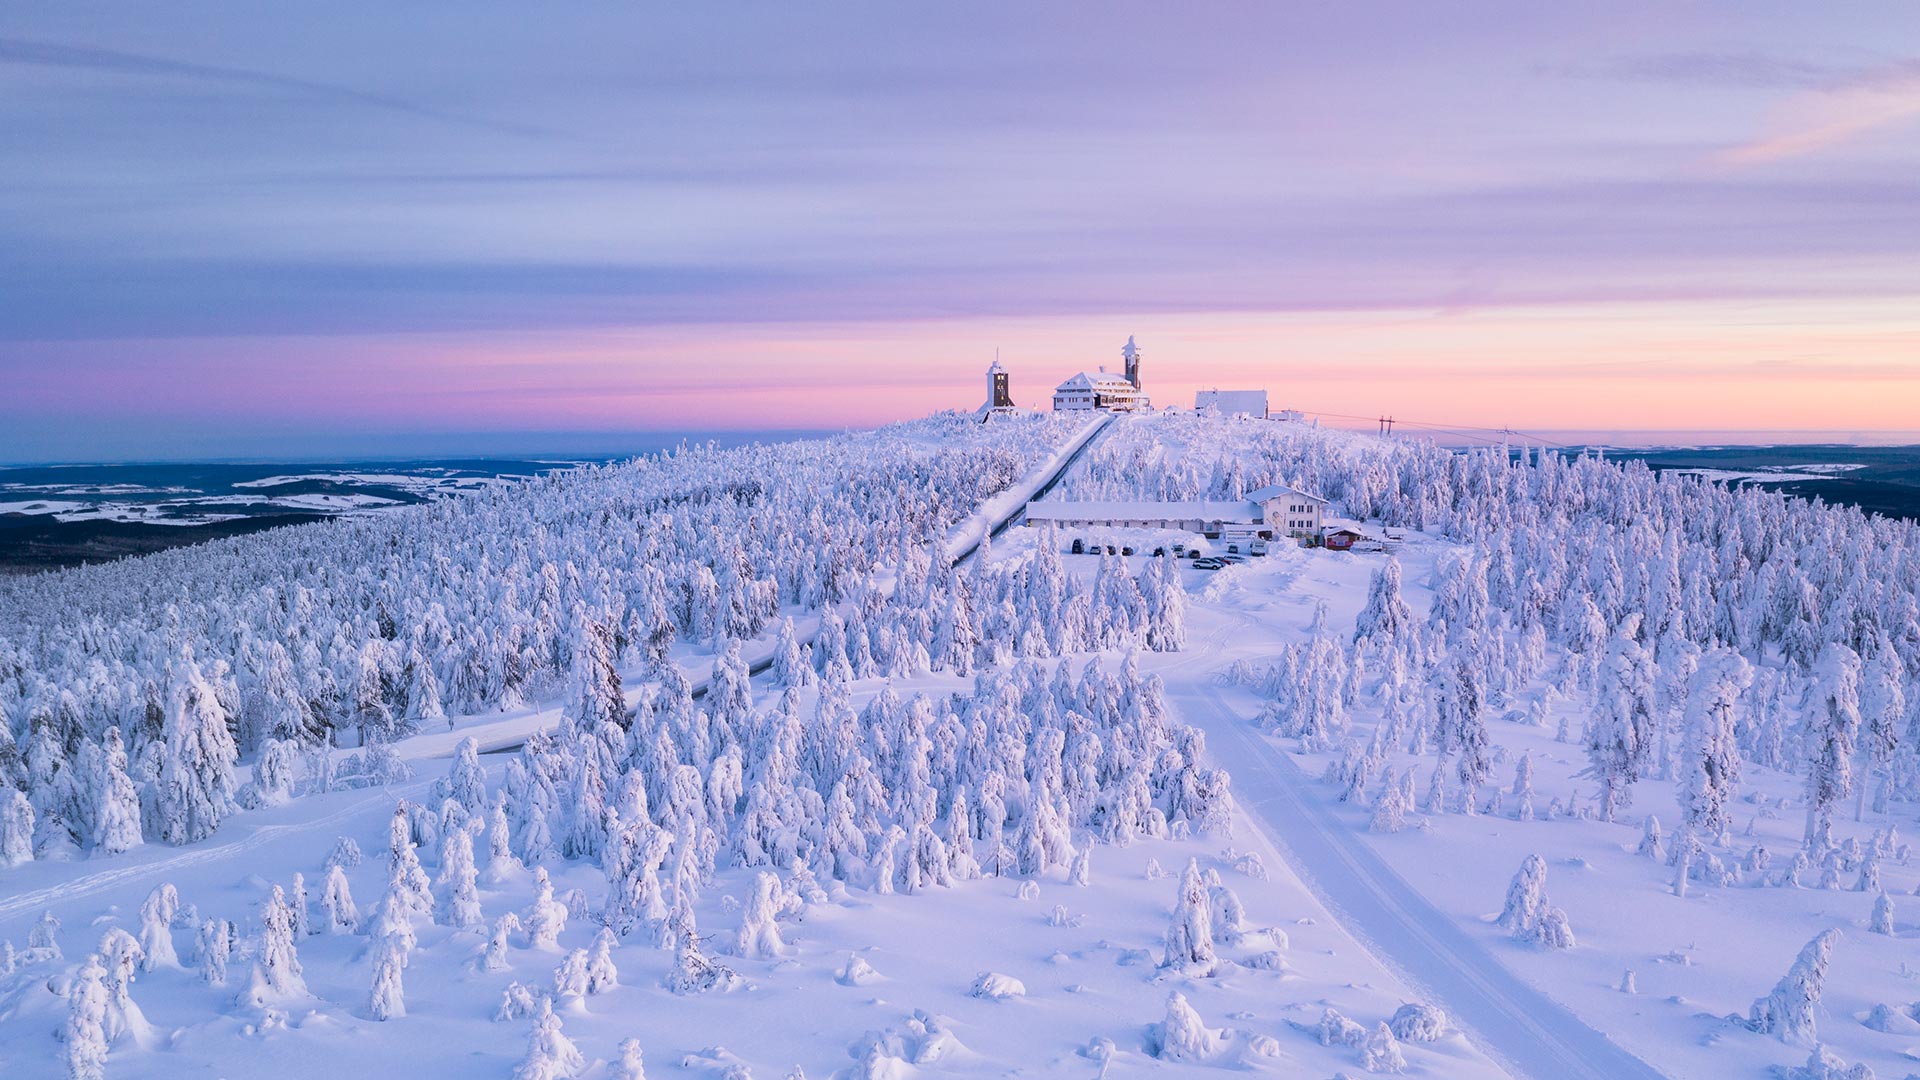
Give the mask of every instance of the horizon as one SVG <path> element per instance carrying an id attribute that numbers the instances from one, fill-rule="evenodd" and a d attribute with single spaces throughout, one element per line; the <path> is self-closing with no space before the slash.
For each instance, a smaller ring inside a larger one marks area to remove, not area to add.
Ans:
<path id="1" fill-rule="evenodd" d="M 1173 14 L 1149 5 L 976 6 L 958 14 L 854 3 L 817 11 L 559 10 L 533 22 L 495 3 L 306 12 L 125 5 L 114 21 L 33 2 L 0 14 L 0 153 L 11 183 L 0 213 L 0 382 L 0 460 L 184 459 L 348 453 L 365 443 L 643 430 L 842 430 L 979 404 L 981 372 L 999 354 L 1028 406 L 1072 372 L 1116 363 L 1120 342 L 1137 335 L 1157 402 L 1185 405 L 1200 386 L 1265 386 L 1276 406 L 1329 415 L 1429 415 L 1481 429 L 1901 431 L 1920 408 L 1920 223 L 1909 178 L 1920 159 L 1920 28 L 1898 4 L 1776 15 L 1739 6 L 1632 4 L 1594 12 L 1495 2 L 1456 13 L 1404 2 L 1364 11 L 1236 6 Z"/>

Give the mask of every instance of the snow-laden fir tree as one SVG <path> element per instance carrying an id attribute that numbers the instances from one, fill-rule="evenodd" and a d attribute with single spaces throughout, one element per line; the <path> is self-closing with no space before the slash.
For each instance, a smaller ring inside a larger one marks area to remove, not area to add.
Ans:
<path id="1" fill-rule="evenodd" d="M 209 985 L 218 986 L 226 984 L 229 960 L 233 943 L 233 927 L 225 920 L 209 918 L 202 921 L 199 928 L 196 945 L 196 958 L 201 967 L 202 980 Z"/>
<path id="2" fill-rule="evenodd" d="M 735 951 L 736 955 L 752 959 L 772 959 L 784 954 L 785 946 L 776 919 L 779 887 L 777 876 L 762 870 L 756 875 L 748 899 L 742 909 L 742 924 L 737 936 Z"/>
<path id="3" fill-rule="evenodd" d="M 560 1018 L 553 1013 L 550 1000 L 542 995 L 537 1002 L 527 1054 L 513 1072 L 514 1080 L 561 1080 L 578 1076 L 586 1066 L 585 1058 L 563 1032 Z"/>
<path id="4" fill-rule="evenodd" d="M 130 1036 L 144 1035 L 147 1030 L 146 1021 L 131 997 L 131 990 L 143 953 L 136 939 L 122 929 L 113 926 L 102 935 L 97 952 L 102 959 L 106 973 L 107 1006 L 105 1017 L 105 1033 L 109 1044 Z"/>
<path id="5" fill-rule="evenodd" d="M 1677 780 L 1685 827 L 1695 836 L 1712 842 L 1726 835 L 1731 825 L 1730 808 L 1739 786 L 1741 757 L 1737 737 L 1737 708 L 1742 695 L 1753 682 L 1752 667 L 1736 652 L 1718 648 L 1703 656 L 1688 688 L 1683 719 L 1684 728 Z"/>
<path id="6" fill-rule="evenodd" d="M 69 987 L 67 1000 L 68 1009 L 63 1035 L 65 1045 L 64 1050 L 69 1080 L 104 1080 L 109 1044 L 106 1028 L 108 1004 L 105 967 L 98 955 L 88 955 Z"/>
<path id="7" fill-rule="evenodd" d="M 172 672 L 173 689 L 164 729 L 165 751 L 155 798 L 159 835 L 170 844 L 186 844 L 211 835 L 234 805 L 237 749 L 229 731 L 227 714 L 189 655 L 176 664 Z"/>
<path id="8" fill-rule="evenodd" d="M 1886 892 L 1880 892 L 1877 896 L 1871 911 L 1869 922 L 1869 930 L 1874 933 L 1891 936 L 1895 934 L 1893 905 Z"/>
<path id="9" fill-rule="evenodd" d="M 1811 1046 L 1816 1039 L 1816 1008 L 1821 998 L 1833 948 L 1839 937 L 1838 929 L 1829 929 L 1816 936 L 1804 946 L 1791 968 L 1768 995 L 1758 999 L 1751 1005 L 1748 1023 L 1755 1032 L 1774 1035 L 1784 1042 Z"/>
<path id="10" fill-rule="evenodd" d="M 407 897 L 390 892 L 378 906 L 371 934 L 372 939 L 373 967 L 369 1000 L 368 1015 L 377 1022 L 406 1016 L 403 974 L 417 940 L 412 923 L 413 910 Z"/>
<path id="11" fill-rule="evenodd" d="M 1807 813 L 1804 843 L 1807 850 L 1818 855 L 1833 846 L 1832 825 L 1835 808 L 1852 790 L 1855 743 L 1861 720 L 1859 687 L 1860 665 L 1857 654 L 1845 646 L 1833 642 L 1820 654 L 1806 721 L 1809 755 L 1807 787 Z"/>
<path id="12" fill-rule="evenodd" d="M 1507 930 L 1517 939 L 1548 948 L 1572 948 L 1575 942 L 1564 912 L 1550 904 L 1545 888 L 1546 870 L 1545 862 L 1536 854 L 1529 854 L 1510 884 L 1503 908 L 1496 921 L 1501 928 Z"/>
<path id="13" fill-rule="evenodd" d="M 1398 1040 L 1387 1023 L 1382 1020 L 1368 1036 L 1362 1047 L 1362 1067 L 1372 1074 L 1400 1074 L 1406 1070 L 1406 1062 Z"/>
<path id="14" fill-rule="evenodd" d="M 612 953 L 618 942 L 617 936 L 608 928 L 602 927 L 596 934 L 587 964 L 587 993 L 592 994 L 604 993 L 618 986 L 618 970 Z"/>
<path id="15" fill-rule="evenodd" d="M 584 949 L 576 948 L 565 954 L 553 972 L 553 987 L 552 996 L 564 1006 L 578 1008 L 579 1002 L 588 994 L 588 952 Z"/>
<path id="16" fill-rule="evenodd" d="M 328 932 L 335 935 L 350 935 L 358 932 L 360 917 L 358 909 L 352 897 L 347 877 L 338 863 L 329 866 L 322 893 L 322 908 L 326 915 Z"/>
<path id="17" fill-rule="evenodd" d="M 294 916 L 281 886 L 275 884 L 260 914 L 261 936 L 253 972 L 251 996 L 257 1003 L 305 996 L 306 988 L 297 954 Z"/>
<path id="18" fill-rule="evenodd" d="M 610 1080 L 646 1080 L 642 1047 L 637 1039 L 628 1038 L 621 1041 L 617 1047 L 618 1057 L 609 1064 Z"/>
<path id="19" fill-rule="evenodd" d="M 510 970 L 510 936 L 521 931 L 522 925 L 518 915 L 512 912 L 507 912 L 498 916 L 493 923 L 480 965 L 480 970 L 491 973 Z"/>
<path id="20" fill-rule="evenodd" d="M 1618 811 L 1631 805 L 1631 786 L 1646 774 L 1656 739 L 1655 678 L 1652 654 L 1637 640 L 1642 616 L 1630 613 L 1622 620 L 1610 642 L 1594 688 L 1594 710 L 1587 723 L 1586 742 L 1590 765 L 1584 774 L 1598 779 L 1601 789 L 1601 813 L 1604 821 L 1615 821 Z"/>
<path id="21" fill-rule="evenodd" d="M 552 883 L 544 867 L 534 867 L 534 900 L 521 921 L 529 937 L 530 947 L 547 951 L 558 951 L 558 936 L 566 926 L 568 915 L 566 906 L 555 899 Z"/>
<path id="22" fill-rule="evenodd" d="M 432 914 L 434 904 L 430 880 L 419 863 L 408 804 L 398 803 L 389 824 L 388 880 L 388 902 L 398 902 L 412 914 Z"/>
<path id="23" fill-rule="evenodd" d="M 443 834 L 439 880 L 440 896 L 438 919 L 442 924 L 458 929 L 474 929 L 484 924 L 477 888 L 477 870 L 474 864 L 472 836 L 464 827 L 454 827 Z"/>
<path id="24" fill-rule="evenodd" d="M 0 869 L 23 865 L 33 859 L 34 852 L 33 843 L 36 815 L 33 807 L 24 792 L 0 784 Z"/>
<path id="25" fill-rule="evenodd" d="M 139 942 L 145 957 L 143 970 L 150 971 L 180 967 L 172 937 L 171 926 L 179 911 L 179 900 L 175 886 L 164 882 L 152 890 L 141 905 Z"/>
<path id="26" fill-rule="evenodd" d="M 475 738 L 469 736 L 461 739 L 456 746 L 454 761 L 449 774 L 449 796 L 473 815 L 483 814 L 487 810 L 486 779 L 479 761 L 478 744 Z"/>
<path id="27" fill-rule="evenodd" d="M 97 852 L 109 855 L 124 853 L 143 843 L 140 800 L 138 790 L 127 772 L 128 761 L 118 727 L 108 727 L 103 746 L 102 774 L 99 781 L 98 802 L 93 841 Z"/>
<path id="28" fill-rule="evenodd" d="M 1208 1028 L 1181 992 L 1173 991 L 1168 997 L 1165 1017 L 1152 1033 L 1150 1047 L 1155 1057 L 1161 1060 L 1181 1062 L 1206 1062 L 1224 1047 L 1224 1033 Z"/>
<path id="29" fill-rule="evenodd" d="M 1184 972 L 1202 975 L 1211 974 L 1217 963 L 1213 938 L 1213 918 L 1210 892 L 1195 860 L 1191 859 L 1182 875 L 1176 905 L 1169 923 L 1162 966 Z"/>

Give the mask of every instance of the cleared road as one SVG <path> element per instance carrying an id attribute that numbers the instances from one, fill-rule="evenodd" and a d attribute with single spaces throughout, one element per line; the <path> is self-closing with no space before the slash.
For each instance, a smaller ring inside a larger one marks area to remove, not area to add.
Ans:
<path id="1" fill-rule="evenodd" d="M 1541 1080 L 1659 1080 L 1664 1076 L 1506 969 L 1490 952 L 1420 895 L 1334 815 L 1328 804 L 1308 793 L 1311 781 L 1288 756 L 1232 709 L 1204 675 L 1169 682 L 1169 690 L 1187 722 L 1205 730 L 1211 756 L 1229 767 L 1237 803 L 1347 928 L 1470 1031 L 1478 1045 L 1516 1076 Z"/>

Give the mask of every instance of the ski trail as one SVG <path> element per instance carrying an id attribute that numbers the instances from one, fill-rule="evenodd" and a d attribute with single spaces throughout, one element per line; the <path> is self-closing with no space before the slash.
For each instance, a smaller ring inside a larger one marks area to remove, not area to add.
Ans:
<path id="1" fill-rule="evenodd" d="M 1310 780 L 1285 753 L 1238 715 L 1203 676 L 1170 690 L 1186 721 L 1206 731 L 1210 754 L 1218 761 L 1232 764 L 1232 789 L 1239 807 L 1350 932 L 1470 1031 L 1476 1042 L 1517 1076 L 1543 1080 L 1657 1080 L 1661 1074 L 1503 967 L 1485 947 L 1428 902 L 1353 833 L 1324 802 L 1305 793 Z"/>
<path id="2" fill-rule="evenodd" d="M 325 815 L 295 823 L 259 826 L 240 839 L 221 844 L 197 845 L 174 850 L 162 857 L 126 864 L 127 855 L 116 858 L 120 864 L 46 887 L 0 898 L 0 921 L 48 907 L 55 902 L 71 901 L 149 878 L 169 878 L 186 868 L 215 862 L 308 832 L 324 829 L 370 811 L 383 816 L 390 814 L 394 801 L 430 786 L 431 781 L 419 780 L 379 790 Z"/>

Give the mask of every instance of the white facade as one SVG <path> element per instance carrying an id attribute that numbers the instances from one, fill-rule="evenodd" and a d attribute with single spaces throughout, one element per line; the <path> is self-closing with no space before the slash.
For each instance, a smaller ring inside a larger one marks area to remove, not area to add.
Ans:
<path id="1" fill-rule="evenodd" d="M 1248 494 L 1248 499 L 1261 505 L 1265 522 L 1283 534 L 1295 538 L 1310 538 L 1318 536 L 1325 520 L 1327 501 L 1321 497 L 1289 487 L 1276 485 L 1259 489 Z"/>
<path id="2" fill-rule="evenodd" d="M 1268 399 L 1266 390 L 1214 390 L 1196 391 L 1195 411 L 1211 409 L 1217 410 L 1220 414 L 1266 418 L 1268 414 Z"/>
<path id="3" fill-rule="evenodd" d="M 1054 411 L 1102 410 L 1120 412 L 1136 412 L 1151 409 L 1150 398 L 1124 377 L 1102 370 L 1094 372 L 1080 372 L 1059 385 L 1053 396 Z"/>

